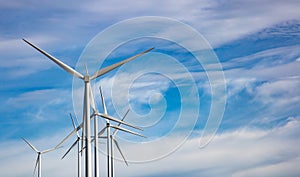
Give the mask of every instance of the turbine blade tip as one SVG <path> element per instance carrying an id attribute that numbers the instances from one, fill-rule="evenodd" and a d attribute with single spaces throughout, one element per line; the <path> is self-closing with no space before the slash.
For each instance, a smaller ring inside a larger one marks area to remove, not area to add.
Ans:
<path id="1" fill-rule="evenodd" d="M 149 52 L 155 49 L 155 47 L 153 47 L 145 51 L 145 53 Z"/>
<path id="2" fill-rule="evenodd" d="M 30 42 L 24 38 L 21 39 L 28 44 L 30 44 Z"/>

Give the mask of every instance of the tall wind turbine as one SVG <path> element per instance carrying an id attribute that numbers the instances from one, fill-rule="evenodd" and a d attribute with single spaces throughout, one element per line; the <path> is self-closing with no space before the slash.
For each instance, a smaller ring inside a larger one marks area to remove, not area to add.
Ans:
<path id="1" fill-rule="evenodd" d="M 33 175 L 34 176 L 36 171 L 37 165 L 38 167 L 38 177 L 41 177 L 42 161 L 41 155 L 52 151 L 58 148 L 55 148 L 57 147 L 49 149 L 42 151 L 37 150 L 37 149 L 24 138 L 22 138 L 31 148 L 33 150 L 38 154 L 35 164 Z"/>
<path id="2" fill-rule="evenodd" d="M 91 93 L 90 81 L 95 79 L 120 66 L 135 59 L 136 58 L 154 49 L 155 48 L 151 48 L 138 54 L 119 62 L 112 65 L 99 70 L 92 75 L 90 76 L 87 71 L 84 76 L 83 75 L 69 66 L 49 54 L 43 50 L 24 39 L 23 40 L 29 45 L 37 50 L 48 58 L 54 62 L 67 72 L 72 75 L 84 81 L 84 94 L 83 115 L 83 136 L 85 147 L 86 147 L 85 152 L 85 177 L 92 177 L 92 166 L 91 141 L 90 128 L 91 130 L 90 115 L 90 91 Z M 129 124 L 124 124 L 130 126 L 132 126 Z"/>
<path id="3" fill-rule="evenodd" d="M 79 134 L 77 129 L 73 118 L 71 112 L 70 115 L 73 127 L 76 132 L 77 139 L 76 140 L 66 152 L 61 159 L 62 159 L 70 152 L 73 147 L 75 147 L 76 144 L 77 146 L 77 169 L 78 177 L 81 177 L 81 152 L 82 154 L 80 147 L 80 140 L 82 139 Z"/>
<path id="4" fill-rule="evenodd" d="M 106 126 L 98 133 L 98 137 L 100 137 L 105 131 L 106 129 L 107 134 L 106 139 L 107 137 L 107 171 L 108 177 L 114 177 L 114 145 L 112 144 L 115 144 L 123 159 L 127 166 L 128 164 L 123 154 L 119 145 L 119 144 L 115 138 L 115 136 L 118 130 L 126 132 L 137 136 L 144 137 L 146 137 L 140 134 L 124 128 L 120 127 L 121 123 L 120 122 L 117 126 L 110 124 L 110 123 L 108 119 L 106 119 Z M 104 97 L 102 91 L 101 86 L 100 89 L 100 93 L 102 102 L 103 110 L 104 114 L 100 115 L 100 116 L 104 117 L 106 116 L 110 117 L 107 112 L 107 110 Z M 127 115 L 129 111 L 130 110 L 128 110 L 121 120 L 122 121 L 124 120 Z M 111 135 L 111 128 L 115 129 L 114 130 L 114 131 Z"/>

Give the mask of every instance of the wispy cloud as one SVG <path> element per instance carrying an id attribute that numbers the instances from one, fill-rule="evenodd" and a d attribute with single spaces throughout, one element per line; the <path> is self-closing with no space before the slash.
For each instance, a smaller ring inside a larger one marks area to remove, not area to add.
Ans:
<path id="1" fill-rule="evenodd" d="M 199 149 L 198 146 L 199 139 L 195 138 L 187 141 L 182 148 L 175 153 L 163 159 L 148 163 L 143 164 L 143 163 L 134 165 L 131 167 L 122 169 L 122 173 L 126 176 L 154 176 L 157 174 L 163 174 L 166 176 L 170 176 L 176 174 L 179 176 L 184 173 L 190 176 L 242 176 L 246 176 L 259 169 L 260 174 L 254 173 L 259 176 L 266 176 L 272 172 L 270 166 L 280 166 L 283 170 L 278 173 L 279 176 L 284 175 L 288 169 L 292 170 L 290 173 L 295 175 L 300 172 L 295 168 L 290 168 L 291 166 L 281 164 L 287 163 L 285 164 L 299 163 L 299 157 L 300 155 L 296 145 L 299 141 L 298 137 L 299 133 L 298 129 L 300 125 L 298 120 L 292 118 L 288 123 L 281 127 L 275 128 L 271 130 L 262 130 L 249 128 L 245 127 L 234 131 L 217 135 L 211 143 L 203 149 Z M 124 146 L 128 159 L 136 160 L 141 158 L 140 154 L 149 153 L 156 153 L 152 150 L 158 147 L 164 147 L 163 143 L 161 146 L 149 147 L 149 146 L 137 149 L 133 146 Z M 118 164 L 118 168 L 122 168 L 122 164 Z M 136 168 L 140 168 L 137 172 Z M 177 163 L 173 163 L 175 160 Z M 172 166 L 168 165 L 172 163 Z"/>
<path id="2" fill-rule="evenodd" d="M 138 16 L 149 15 L 173 17 L 186 22 L 197 28 L 212 44 L 216 45 L 233 40 L 281 22 L 293 19 L 299 19 L 298 7 L 299 1 L 277 1 L 275 2 L 267 0 L 263 1 L 238 1 L 234 0 L 225 2 L 204 0 L 198 1 L 190 0 L 192 1 L 177 2 L 169 1 L 159 2 L 155 0 L 150 2 L 138 2 L 128 1 L 126 7 L 117 6 L 117 1 L 104 2 L 92 1 L 87 1 L 84 5 L 76 3 L 69 4 L 69 3 L 57 5 L 51 1 L 41 4 L 34 1 L 29 1 L 25 3 L 19 1 L 15 1 L 11 3 L 3 2 L 2 8 L 9 8 L 14 11 L 21 11 L 29 13 L 31 10 L 35 14 L 43 14 L 46 9 L 48 13 L 47 17 L 37 15 L 32 17 L 30 21 L 32 25 L 40 30 L 39 34 L 49 34 L 61 36 L 68 39 L 74 35 L 83 38 L 74 31 L 74 27 L 78 27 L 89 28 L 93 26 L 94 30 L 105 27 L 98 22 L 101 22 L 109 25 L 117 21 Z M 53 27 L 47 29 L 41 27 L 48 23 Z M 18 20 L 11 17 L 11 20 Z M 82 30 L 75 30 L 82 33 Z M 40 8 L 30 8 L 37 7 L 38 4 Z M 70 30 L 75 32 L 68 33 Z M 276 16 L 279 18 L 272 18 Z M 162 4 L 159 6 L 156 4 Z M 77 41 L 75 38 L 73 41 Z"/>
<path id="3" fill-rule="evenodd" d="M 179 175 L 185 174 L 191 176 L 251 176 L 255 174 L 260 177 L 272 175 L 276 172 L 276 175 L 282 176 L 289 174 L 288 176 L 296 176 L 299 172 L 298 168 L 293 168 L 299 165 L 300 154 L 296 144 L 300 144 L 299 133 L 300 124 L 297 118 L 292 118 L 284 125 L 270 130 L 256 129 L 246 127 L 218 135 L 214 139 L 209 145 L 201 149 L 198 148 L 199 139 L 197 137 L 189 140 L 179 149 L 165 158 L 150 162 L 144 163 L 130 163 L 129 167 L 125 166 L 122 161 L 116 161 L 117 174 L 121 174 L 124 176 L 154 176 L 162 173 L 166 176 Z M 6 142 L 0 146 L 1 152 L 7 155 L 2 156 L 1 170 L 1 174 L 8 176 L 17 176 L 23 174 L 31 175 L 36 155 L 26 144 L 20 140 L 16 142 Z M 62 149 L 57 152 L 52 152 L 51 155 L 45 155 L 43 162 L 44 166 L 43 171 L 46 176 L 50 176 L 56 174 L 61 174 L 62 169 L 72 169 L 76 168 L 75 155 L 72 151 L 64 161 L 59 161 L 60 156 L 65 151 Z M 154 155 L 165 146 L 163 142 L 159 145 L 151 146 L 151 143 L 147 145 L 140 144 L 139 146 L 122 143 L 122 148 L 128 160 L 132 162 L 145 157 L 143 154 Z M 39 149 L 48 148 L 60 140 L 61 133 L 54 135 L 50 139 L 46 137 L 39 141 L 31 140 Z M 6 168 L 8 158 L 10 163 L 17 167 L 19 173 L 11 173 L 10 168 Z M 75 170 L 66 170 L 65 175 L 70 176 L 75 175 Z M 105 157 L 101 153 L 101 160 L 105 161 Z M 14 145 L 8 152 L 7 146 Z M 118 160 L 120 158 L 116 152 Z M 12 158 L 19 154 L 17 158 Z"/>
<path id="4" fill-rule="evenodd" d="M 269 107 L 266 111 L 268 110 L 269 113 L 275 115 L 282 115 L 283 112 L 288 112 L 288 114 L 292 115 L 296 114 L 300 101 L 300 93 L 298 89 L 300 85 L 300 83 L 299 79 L 286 79 L 284 80 L 280 80 L 272 82 L 268 82 L 256 87 L 255 92 L 255 96 L 254 100 L 260 102 L 264 105 Z M 284 110 L 280 109 L 284 108 Z"/>
<path id="5" fill-rule="evenodd" d="M 296 89 L 290 88 L 283 83 L 284 82 L 290 83 L 298 80 L 299 72 L 296 68 L 298 68 L 300 63 L 296 60 L 300 54 L 298 51 L 299 46 L 291 46 L 287 47 L 277 48 L 273 49 L 264 51 L 240 58 L 236 58 L 222 64 L 224 69 L 228 86 L 228 91 L 235 93 L 244 89 L 248 89 L 248 92 L 253 92 L 255 87 L 264 83 L 266 83 L 262 85 L 266 85 L 270 82 L 275 82 L 280 83 L 280 87 L 277 87 L 274 85 L 273 89 L 281 90 L 285 87 L 287 89 L 294 92 Z"/>

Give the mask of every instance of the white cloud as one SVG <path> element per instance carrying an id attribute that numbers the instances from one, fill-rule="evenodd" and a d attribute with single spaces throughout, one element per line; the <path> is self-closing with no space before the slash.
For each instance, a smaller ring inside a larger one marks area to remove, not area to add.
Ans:
<path id="1" fill-rule="evenodd" d="M 254 175 L 259 177 L 270 176 L 295 176 L 300 174 L 299 169 L 294 167 L 299 166 L 300 152 L 297 145 L 300 143 L 299 134 L 300 123 L 298 118 L 291 118 L 285 125 L 268 130 L 255 129 L 247 127 L 219 134 L 205 148 L 198 149 L 199 141 L 197 137 L 189 140 L 177 151 L 162 159 L 145 163 L 131 164 L 126 168 L 122 161 L 116 161 L 116 173 L 123 176 L 148 176 L 162 174 L 172 176 L 176 175 L 181 176 L 184 174 L 190 176 L 225 176 L 250 176 Z M 30 175 L 32 172 L 36 155 L 22 140 L 1 142 L 0 150 L 1 154 L 0 169 L 1 176 L 15 177 L 26 174 Z M 76 174 L 76 157 L 75 152 L 71 152 L 67 158 L 63 161 L 59 160 L 60 156 L 64 153 L 64 149 L 45 155 L 43 161 L 44 166 L 43 171 L 44 176 L 63 175 L 67 177 Z M 165 145 L 162 141 L 160 145 L 151 146 L 151 143 L 143 147 L 143 144 L 135 145 L 121 143 L 122 149 L 129 161 L 140 158 L 143 155 L 152 156 L 148 153 L 158 153 Z M 50 135 L 53 138 L 45 137 L 39 140 L 29 140 L 40 149 L 48 148 L 54 145 L 62 139 L 66 132 Z M 105 165 L 105 158 L 102 153 L 101 158 L 101 174 L 105 173 L 104 169 Z M 12 166 L 19 170 L 12 172 L 11 170 Z M 104 148 L 105 144 L 100 146 Z M 118 153 L 115 154 L 120 158 Z"/>
<path id="2" fill-rule="evenodd" d="M 293 82 L 292 79 L 297 83 L 297 78 L 299 74 L 299 70 L 297 69 L 299 66 L 299 62 L 296 60 L 299 55 L 299 46 L 291 46 L 285 47 L 272 49 L 253 54 L 245 57 L 233 59 L 223 64 L 226 77 L 230 84 L 231 80 L 239 81 L 240 80 L 248 81 L 248 84 L 250 84 L 254 81 L 264 81 L 273 82 L 277 80 L 282 80 L 278 83 L 282 83 L 284 79 L 289 83 Z M 283 84 L 281 85 L 274 85 L 273 89 L 281 89 L 286 86 Z M 246 87 L 247 83 L 242 84 L 242 86 Z M 293 91 L 296 89 L 289 88 Z M 288 89 L 288 87 L 285 88 Z"/>
<path id="3" fill-rule="evenodd" d="M 234 69 L 225 73 L 227 78 L 226 80 L 228 96 L 231 97 L 239 94 L 240 92 L 245 90 L 250 95 L 254 97 L 253 101 L 257 101 L 262 103 L 265 105 L 271 105 L 272 109 L 276 110 L 284 108 L 283 112 L 287 111 L 286 109 L 294 108 L 293 104 L 296 105 L 299 101 L 299 92 L 297 88 L 300 86 L 298 77 L 293 77 L 299 72 L 295 69 L 299 66 L 294 62 L 289 64 L 280 66 L 261 69 L 257 70 L 258 69 L 243 70 L 245 69 Z M 279 71 L 276 73 L 274 72 Z M 239 73 L 239 75 L 236 74 Z"/>
<path id="4" fill-rule="evenodd" d="M 272 91 L 275 89 L 279 90 L 284 88 L 286 89 L 281 91 L 287 91 L 287 90 L 295 92 L 296 90 L 292 88 L 288 88 L 288 86 L 283 83 L 285 79 L 288 84 L 293 82 L 298 83 L 297 79 L 299 75 L 299 70 L 297 69 L 299 66 L 299 62 L 296 60 L 300 54 L 299 53 L 299 46 L 289 46 L 262 51 L 251 55 L 239 58 L 235 58 L 222 64 L 223 66 L 229 93 L 230 91 L 229 95 L 233 95 L 244 89 L 246 89 L 249 93 L 253 92 L 255 88 L 259 82 L 277 82 L 282 84 L 280 85 L 273 85 Z"/>
<path id="5" fill-rule="evenodd" d="M 32 74 L 35 74 L 44 70 L 46 70 L 52 67 L 54 65 L 49 64 L 49 61 L 42 59 L 34 57 L 28 58 L 21 58 L 21 57 L 17 59 L 14 59 L 14 63 L 13 61 L 12 63 L 10 59 L 6 59 L 2 61 L 2 65 L 3 64 L 0 68 L 4 70 L 7 69 L 9 70 L 5 72 L 5 75 L 8 76 L 4 79 L 9 80 L 23 78 Z"/>
<path id="6" fill-rule="evenodd" d="M 40 103 L 48 101 L 50 96 L 48 96 L 57 93 L 59 93 L 58 90 L 52 89 L 53 90 L 50 89 L 46 90 L 39 90 L 27 92 L 22 94 L 15 97 L 10 98 L 7 100 L 7 104 L 10 106 L 16 107 L 20 107 L 29 106 L 25 103 Z M 56 102 L 60 102 L 62 101 L 58 101 L 64 99 L 61 97 L 57 97 Z"/>
<path id="7" fill-rule="evenodd" d="M 47 17 L 38 15 L 30 21 L 32 25 L 37 27 L 42 30 L 39 34 L 64 36 L 64 39 L 68 39 L 79 42 L 72 37 L 75 36 L 82 39 L 84 33 L 84 36 L 90 38 L 91 36 L 83 31 L 82 28 L 91 30 L 92 27 L 93 34 L 99 30 L 99 25 L 101 25 L 100 30 L 104 28 L 101 24 L 110 25 L 115 22 L 125 19 L 134 17 L 151 15 L 156 16 L 164 16 L 178 19 L 187 23 L 196 28 L 202 34 L 215 46 L 222 44 L 268 27 L 278 23 L 293 19 L 299 19 L 300 15 L 298 9 L 299 1 L 278 1 L 274 2 L 270 0 L 258 1 L 252 1 L 248 0 L 240 1 L 235 0 L 227 1 L 214 1 L 202 0 L 200 1 L 194 0 L 175 2 L 170 0 L 161 2 L 157 0 L 144 2 L 127 1 L 125 6 L 118 6 L 119 2 L 117 1 L 102 2 L 98 1 L 88 1 L 84 4 L 72 3 L 68 3 L 64 4 L 47 1 L 42 4 L 32 1 L 27 2 L 15 1 L 12 3 L 3 2 L 3 8 L 11 8 L 15 10 L 22 10 L 28 13 L 32 12 L 32 8 L 30 12 L 28 7 L 40 7 L 34 10 L 35 14 L 43 14 L 46 8 L 50 12 Z M 45 25 L 51 25 L 50 28 L 40 28 Z"/>
<path id="8" fill-rule="evenodd" d="M 115 8 L 117 1 L 103 3 L 92 1 L 83 7 L 84 11 L 91 12 L 94 14 L 105 14 L 117 20 L 138 16 L 149 15 L 165 16 L 178 19 L 188 23 L 195 27 L 215 46 L 241 37 L 281 22 L 293 19 L 299 19 L 300 14 L 297 8 L 299 5 L 299 1 L 278 1 L 274 2 L 269 0 L 259 1 L 249 1 L 251 0 L 241 1 L 234 0 L 228 1 L 210 1 L 204 0 L 198 1 L 193 0 L 181 2 L 168 1 L 160 2 L 156 1 L 142 2 L 137 3 L 132 1 L 127 2 L 127 6 Z M 135 7 L 134 9 L 127 7 Z M 274 18 L 275 15 L 278 18 Z"/>
<path id="9" fill-rule="evenodd" d="M 249 93 L 253 93 L 253 89 L 255 86 L 255 78 L 239 78 L 231 79 L 233 78 L 228 78 L 227 80 L 226 78 L 227 91 L 227 95 L 228 97 L 232 97 L 238 95 L 241 91 L 245 90 Z"/>
<path id="10" fill-rule="evenodd" d="M 8 114 L 3 116 L 6 120 L 10 122 L 10 124 L 16 124 L 16 130 L 20 131 L 21 125 L 16 123 L 23 123 L 34 126 L 43 122 L 60 120 L 62 115 L 67 113 L 70 110 L 71 104 L 67 104 L 70 98 L 70 92 L 66 90 L 52 89 L 46 89 L 42 90 L 38 90 L 26 92 L 16 96 L 8 98 L 5 103 L 9 109 L 5 111 L 9 113 L 12 111 L 18 110 L 18 113 L 9 116 Z M 59 110 L 55 109 L 59 108 Z"/>
<path id="11" fill-rule="evenodd" d="M 250 177 L 255 176 L 264 177 L 277 176 L 280 174 L 290 177 L 295 177 L 299 176 L 300 172 L 299 168 L 298 167 L 300 163 L 300 158 L 298 157 L 294 158 L 296 159 L 292 159 L 286 162 L 277 163 L 273 164 L 270 164 L 263 166 L 242 171 L 232 175 L 234 177 Z M 284 173 L 284 174 L 282 173 L 283 171 Z"/>
<path id="12" fill-rule="evenodd" d="M 271 106 L 274 110 L 278 110 L 280 103 L 286 103 L 286 105 L 295 105 L 298 101 L 298 97 L 299 93 L 297 89 L 299 77 L 299 63 L 297 59 L 300 54 L 299 52 L 299 46 L 291 46 L 287 47 L 283 47 L 271 49 L 252 54 L 251 55 L 232 59 L 226 62 L 222 63 L 224 75 L 226 80 L 227 94 L 229 100 L 235 96 L 239 96 L 242 91 L 246 91 L 251 96 L 255 98 L 253 101 L 258 101 L 265 104 L 269 103 L 275 105 Z M 210 86 L 208 82 L 203 83 L 198 83 L 198 88 L 204 88 L 204 93 L 210 94 Z M 199 78 L 203 78 L 203 72 L 194 73 Z M 274 93 L 270 92 L 274 91 Z"/>
<path id="13" fill-rule="evenodd" d="M 129 169 L 123 168 L 122 170 L 123 176 L 143 176 L 161 174 L 169 175 L 179 174 L 191 176 L 231 176 L 237 173 L 243 172 L 243 174 L 247 175 L 247 170 L 254 170 L 257 168 L 263 168 L 270 165 L 275 165 L 280 168 L 284 169 L 294 162 L 299 162 L 299 161 L 300 153 L 297 146 L 300 140 L 298 137 L 299 133 L 298 129 L 300 125 L 298 120 L 294 119 L 282 127 L 275 128 L 271 130 L 261 130 L 249 128 L 242 129 L 217 135 L 209 145 L 202 149 L 198 149 L 198 138 L 188 140 L 180 150 L 164 159 L 143 164 L 134 165 L 134 167 Z M 128 158 L 136 158 L 141 154 L 152 152 L 155 153 L 155 151 L 146 151 L 149 149 L 158 149 L 164 146 L 162 143 L 161 146 L 151 147 L 147 147 L 139 149 L 135 149 L 134 146 L 125 146 L 124 148 Z M 261 170 L 257 176 L 265 176 L 270 172 Z M 276 175 L 281 176 L 286 175 L 286 171 L 281 171 Z M 298 169 L 293 169 L 293 174 L 299 174 Z M 137 172 L 136 168 L 140 169 Z M 122 164 L 118 167 L 121 168 Z"/>
<path id="14" fill-rule="evenodd" d="M 281 80 L 270 82 L 265 83 L 255 88 L 255 101 L 262 102 L 265 106 L 269 106 L 269 113 L 273 113 L 274 114 L 280 112 L 289 112 L 293 115 L 295 110 L 297 110 L 299 105 L 300 99 L 300 93 L 298 88 L 300 87 L 300 81 L 297 79 L 284 79 L 286 80 Z"/>
<path id="15" fill-rule="evenodd" d="M 240 67 L 249 68 L 263 69 L 282 65 L 287 64 L 294 61 L 298 58 L 300 54 L 299 49 L 300 51 L 300 47 L 299 45 L 295 45 L 293 46 L 281 47 L 264 50 L 250 55 L 237 58 L 234 58 L 226 62 L 222 63 L 222 65 L 225 70 L 229 69 L 240 68 Z"/>
<path id="16" fill-rule="evenodd" d="M 299 95 L 300 93 L 298 87 L 300 86 L 299 77 L 299 68 L 300 66 L 298 61 L 296 61 L 299 55 L 299 46 L 289 46 L 262 51 L 248 56 L 233 59 L 223 64 L 226 78 L 228 99 L 229 103 L 239 105 L 235 100 L 243 101 L 252 106 L 250 109 L 252 108 L 256 110 L 252 119 L 252 123 L 262 123 L 266 125 L 274 121 L 279 120 L 285 117 L 294 116 L 299 114 L 299 103 L 300 99 Z M 247 115 L 250 114 L 249 109 L 240 112 Z M 240 93 L 247 94 L 248 98 L 242 97 Z"/>

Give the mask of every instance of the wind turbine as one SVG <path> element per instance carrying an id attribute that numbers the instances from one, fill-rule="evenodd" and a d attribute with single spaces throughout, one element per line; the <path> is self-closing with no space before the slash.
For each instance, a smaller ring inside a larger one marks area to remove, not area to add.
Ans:
<path id="1" fill-rule="evenodd" d="M 73 127 L 76 132 L 77 139 L 76 140 L 70 147 L 62 157 L 61 159 L 62 159 L 70 152 L 73 147 L 75 147 L 76 144 L 77 146 L 77 166 L 78 170 L 77 168 L 78 177 L 81 177 L 81 152 L 82 154 L 80 147 L 80 140 L 83 138 L 81 138 L 75 125 L 75 123 L 71 113 L 70 114 L 70 115 Z"/>
<path id="2" fill-rule="evenodd" d="M 149 52 L 155 48 L 151 48 L 133 56 L 122 61 L 114 64 L 112 65 L 99 70 L 92 75 L 90 76 L 87 71 L 87 69 L 85 75 L 83 75 L 69 66 L 49 54 L 43 50 L 24 39 L 22 40 L 37 50 L 48 58 L 54 62 L 67 72 L 72 75 L 84 81 L 84 94 L 83 115 L 83 126 L 82 124 L 83 132 L 83 138 L 86 149 L 85 150 L 85 177 L 92 177 L 92 164 L 91 143 L 90 145 L 91 140 L 90 129 L 91 129 L 90 116 L 90 99 L 91 93 L 90 81 L 95 79 L 120 66 L 135 59 L 136 58 L 144 54 Z M 136 127 L 127 123 L 121 122 L 117 119 L 113 121 L 115 121 L 131 127 L 136 128 L 138 127 Z M 112 118 L 110 117 L 106 117 L 106 119 Z"/>
<path id="3" fill-rule="evenodd" d="M 107 137 L 106 135 L 107 141 L 107 169 L 108 177 L 114 177 L 114 151 L 113 144 L 115 144 L 123 159 L 127 166 L 128 164 L 123 154 L 119 145 L 119 144 L 115 138 L 115 136 L 118 130 L 126 132 L 137 136 L 144 137 L 146 137 L 140 134 L 124 128 L 120 127 L 121 123 L 117 123 L 119 124 L 117 126 L 110 124 L 109 120 L 107 118 L 106 121 L 106 125 L 98 134 L 99 137 L 103 134 L 106 129 L 107 133 Z M 104 98 L 101 87 L 99 87 L 100 91 L 101 99 L 102 101 L 103 111 L 105 113 L 99 116 L 103 116 L 101 117 L 109 116 L 107 112 L 106 106 Z M 124 120 L 127 115 L 129 111 L 129 109 L 125 114 L 121 120 L 122 121 Z M 114 131 L 111 135 L 111 128 L 114 128 Z"/>
<path id="4" fill-rule="evenodd" d="M 42 161 L 41 155 L 52 151 L 58 148 L 55 148 L 57 147 L 49 149 L 42 151 L 37 150 L 37 149 L 24 138 L 22 138 L 31 148 L 33 150 L 38 154 L 35 164 L 33 175 L 34 176 L 36 171 L 37 165 L 38 167 L 38 177 L 41 177 Z"/>

